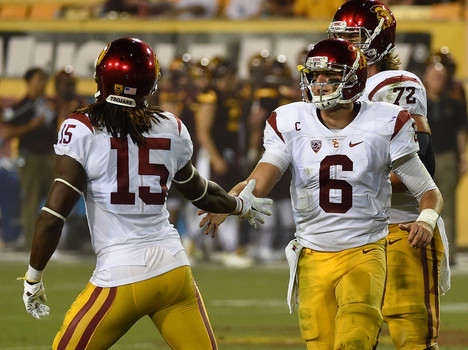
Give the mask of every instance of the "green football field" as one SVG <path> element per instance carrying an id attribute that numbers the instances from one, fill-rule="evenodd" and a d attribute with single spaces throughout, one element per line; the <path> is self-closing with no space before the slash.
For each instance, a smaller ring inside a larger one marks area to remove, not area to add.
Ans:
<path id="1" fill-rule="evenodd" d="M 214 263 L 196 265 L 193 269 L 195 278 L 203 296 L 220 349 L 250 350 L 281 349 L 287 350 L 306 349 L 299 335 L 297 313 L 290 315 L 285 302 L 288 274 L 286 262 L 280 262 L 270 265 L 262 265 L 245 270 L 227 269 Z M 0 350 L 36 350 L 49 349 L 52 341 L 61 324 L 65 313 L 72 302 L 85 285 L 94 267 L 93 258 L 58 259 L 50 262 L 44 278 L 51 314 L 46 320 L 38 321 L 29 316 L 24 309 L 21 296 L 22 292 L 22 283 L 15 278 L 24 275 L 28 260 L 26 255 L 17 255 L 12 259 L 0 258 Z M 441 315 L 440 350 L 468 349 L 468 269 L 460 269 L 453 274 L 452 288 L 441 300 Z M 142 319 L 111 349 L 169 349 L 160 336 L 149 319 Z M 380 339 L 379 349 L 393 349 L 388 334 L 384 326 Z"/>

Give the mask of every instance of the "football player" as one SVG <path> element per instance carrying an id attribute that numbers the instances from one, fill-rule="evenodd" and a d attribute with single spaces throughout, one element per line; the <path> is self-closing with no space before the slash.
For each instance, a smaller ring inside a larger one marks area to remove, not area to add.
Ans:
<path id="1" fill-rule="evenodd" d="M 397 349 L 436 349 L 440 322 L 439 291 L 445 292 L 449 289 L 450 277 L 448 258 L 448 246 L 442 219 L 440 219 L 434 233 L 434 238 L 427 247 L 420 249 L 413 249 L 407 242 L 408 233 L 400 228 L 397 224 L 415 221 L 419 214 L 418 202 L 392 172 L 392 203 L 390 211 L 390 223 L 387 243 L 388 275 L 383 310 L 384 320 L 388 325 L 392 340 Z M 363 100 L 388 102 L 400 106 L 409 112 L 416 124 L 419 147 L 418 155 L 431 175 L 435 172 L 435 163 L 431 140 L 431 132 L 426 115 L 427 110 L 426 91 L 420 79 L 413 73 L 400 69 L 400 61 L 395 52 L 396 22 L 393 14 L 389 8 L 381 2 L 372 0 L 352 0 L 343 4 L 337 11 L 328 29 L 329 36 L 347 38 L 358 46 L 367 58 L 368 66 L 368 78 Z"/>
<path id="2" fill-rule="evenodd" d="M 345 39 L 327 39 L 318 43 L 310 50 L 304 65 L 300 66 L 303 101 L 285 105 L 274 110 L 266 124 L 264 135 L 265 153 L 248 178 L 234 187 L 230 193 L 239 193 L 252 178 L 258 182 L 254 192 L 259 196 L 269 193 L 289 166 L 292 173 L 291 196 L 296 228 L 295 239 L 285 248 L 290 268 L 290 282 L 288 290 L 288 301 L 291 313 L 299 300 L 298 316 L 302 336 L 309 349 L 373 349 L 382 324 L 381 308 L 386 280 L 386 238 L 388 231 L 388 212 L 391 195 L 390 170 L 394 171 L 420 202 L 421 214 L 412 222 L 400 226 L 407 234 L 410 245 L 416 248 L 424 247 L 432 241 L 434 227 L 444 203 L 440 192 L 417 155 L 418 147 L 412 120 L 408 112 L 400 107 L 386 103 L 357 101 L 364 91 L 367 78 L 367 62 L 361 51 Z M 209 214 L 202 218 L 200 225 L 206 224 L 205 233 L 214 233 L 225 215 Z"/>
<path id="3" fill-rule="evenodd" d="M 172 184 L 197 207 L 218 212 L 234 213 L 254 224 L 268 211 L 262 206 L 272 204 L 270 199 L 258 199 L 252 196 L 253 181 L 238 198 L 230 196 L 216 184 L 203 178 L 191 164 L 192 142 L 185 126 L 174 114 L 146 105 L 146 99 L 154 92 L 159 75 L 159 63 L 153 51 L 146 43 L 134 38 L 122 38 L 109 43 L 96 61 L 95 74 L 97 85 L 96 102 L 70 115 L 61 126 L 55 148 L 58 157 L 56 178 L 36 224 L 29 268 L 24 278 L 24 290 L 23 299 L 28 313 L 39 320 L 49 314 L 42 278 L 44 268 L 57 247 L 64 221 L 81 195 L 85 196 L 87 217 L 93 246 L 97 258 L 96 267 L 86 287 L 71 306 L 53 343 L 53 349 L 109 349 L 140 317 L 149 316 L 171 349 L 217 349 L 216 341 L 202 299 L 194 281 L 187 257 L 176 229 L 169 223 L 166 205 L 166 194 Z"/>

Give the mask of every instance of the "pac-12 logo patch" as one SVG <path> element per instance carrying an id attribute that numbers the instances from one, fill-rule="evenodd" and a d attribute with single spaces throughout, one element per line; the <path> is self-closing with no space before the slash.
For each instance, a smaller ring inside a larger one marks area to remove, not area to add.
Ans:
<path id="1" fill-rule="evenodd" d="M 322 145 L 322 141 L 320 140 L 313 140 L 311 141 L 310 142 L 310 143 L 312 150 L 316 153 L 320 150 Z"/>
<path id="2" fill-rule="evenodd" d="M 123 92 L 124 88 L 124 86 L 120 84 L 114 84 L 114 90 L 117 95 L 119 95 Z"/>

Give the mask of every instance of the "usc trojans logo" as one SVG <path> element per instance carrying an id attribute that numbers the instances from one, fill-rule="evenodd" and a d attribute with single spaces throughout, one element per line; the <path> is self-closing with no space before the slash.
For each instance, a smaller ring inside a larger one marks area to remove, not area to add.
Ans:
<path id="1" fill-rule="evenodd" d="M 359 49 L 352 45 L 349 45 L 348 48 L 351 51 L 356 53 L 357 58 L 360 70 L 366 67 L 367 66 L 367 62 L 364 56 Z"/>
<path id="2" fill-rule="evenodd" d="M 379 5 L 376 5 L 371 8 L 371 12 L 372 12 L 376 13 L 377 19 L 380 21 L 383 17 L 384 21 L 382 26 L 382 30 L 383 29 L 390 27 L 392 24 L 393 19 L 389 11 L 385 8 Z"/>
<path id="3" fill-rule="evenodd" d="M 124 86 L 120 84 L 114 84 L 114 90 L 117 95 L 119 95 L 123 92 L 124 88 Z"/>
<path id="4" fill-rule="evenodd" d="M 110 44 L 108 44 L 103 50 L 100 54 L 96 62 L 96 66 L 98 66 L 101 62 L 104 57 L 108 51 L 110 47 Z"/>
<path id="5" fill-rule="evenodd" d="M 359 56 L 359 68 L 362 69 L 366 67 L 367 65 L 366 59 L 365 59 L 364 55 L 359 52 L 358 54 Z"/>

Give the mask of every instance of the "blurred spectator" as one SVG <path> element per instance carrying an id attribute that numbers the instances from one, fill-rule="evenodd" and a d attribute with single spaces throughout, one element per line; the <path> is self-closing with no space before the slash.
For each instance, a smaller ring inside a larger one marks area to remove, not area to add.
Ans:
<path id="1" fill-rule="evenodd" d="M 261 16 L 264 10 L 266 0 L 230 0 L 224 9 L 224 14 L 228 19 L 235 20 L 240 20 L 249 19 Z"/>
<path id="2" fill-rule="evenodd" d="M 100 7 L 101 15 L 113 19 L 121 17 L 131 17 L 133 16 L 146 17 L 169 15 L 175 3 L 171 0 L 161 0 L 157 1 L 143 0 L 106 0 Z"/>
<path id="3" fill-rule="evenodd" d="M 467 139 L 467 130 L 468 126 L 466 105 L 463 99 L 458 98 L 450 92 L 449 86 L 451 81 L 450 69 L 441 62 L 434 61 L 432 56 L 428 62 L 423 79 L 427 92 L 428 114 L 428 120 L 432 130 L 432 140 L 436 162 L 436 169 L 434 178 L 444 198 L 444 207 L 442 215 L 445 223 L 447 236 L 450 246 L 450 255 L 449 260 L 452 265 L 456 263 L 456 254 L 457 250 L 456 241 L 456 192 L 458 183 L 461 177 L 467 173 L 467 157 L 466 153 Z"/>
<path id="4" fill-rule="evenodd" d="M 294 10 L 293 12 L 294 4 L 295 0 L 264 0 L 266 1 L 265 5 L 264 16 L 271 17 L 290 17 L 294 16 Z"/>
<path id="5" fill-rule="evenodd" d="M 53 147 L 56 140 L 57 130 L 57 121 L 54 109 L 45 99 L 45 90 L 48 79 L 47 73 L 42 68 L 31 68 L 25 73 L 24 78 L 27 84 L 27 92 L 25 97 L 11 108 L 6 109 L 4 113 L 4 137 L 8 139 L 19 138 L 19 170 L 22 192 L 21 215 L 25 238 L 24 249 L 30 250 L 35 222 L 41 203 L 45 199 L 54 178 L 55 158 Z"/>
<path id="6" fill-rule="evenodd" d="M 85 97 L 79 96 L 76 90 L 77 79 L 71 66 L 66 66 L 65 68 L 57 72 L 54 77 L 54 83 L 55 95 L 50 101 L 56 113 L 58 127 L 74 110 L 85 107 L 88 104 Z M 61 249 L 78 250 L 82 250 L 90 242 L 89 235 L 89 231 L 85 214 L 85 207 L 83 198 L 81 197 L 64 224 L 63 235 L 60 246 Z"/>
<path id="7" fill-rule="evenodd" d="M 73 68 L 70 66 L 66 66 L 65 68 L 57 72 L 54 77 L 54 82 L 55 96 L 53 99 L 52 103 L 56 112 L 59 127 L 64 119 L 74 110 L 84 107 L 87 103 L 86 99 L 82 96 L 78 96 L 76 89 L 77 80 L 73 72 Z"/>
<path id="8" fill-rule="evenodd" d="M 144 2 L 144 3 L 148 2 L 145 0 L 106 0 L 102 5 L 102 10 L 103 14 L 111 17 L 116 16 L 123 14 L 130 15 L 137 15 L 139 11 L 139 5 Z"/>
<path id="9" fill-rule="evenodd" d="M 429 5 L 443 3 L 459 2 L 461 0 L 393 0 L 385 2 L 388 5 Z"/>
<path id="10" fill-rule="evenodd" d="M 3 120 L 3 109 L 0 101 L 0 224 L 0 250 L 14 250 L 19 243 L 18 241 L 22 230 L 20 216 L 20 193 L 21 189 L 16 159 L 12 157 L 12 153 L 10 141 L 3 138 L 3 132 L 2 128 Z"/>
<path id="11" fill-rule="evenodd" d="M 216 57 L 210 60 L 203 59 L 193 67 L 192 77 L 196 74 L 201 74 L 194 82 L 197 86 L 195 118 L 195 128 L 197 141 L 208 155 L 210 165 L 209 172 L 209 178 L 217 183 L 224 189 L 232 188 L 244 175 L 242 171 L 243 142 L 242 143 L 244 106 L 246 99 L 243 93 L 242 85 L 237 76 L 237 69 L 232 62 L 223 57 Z M 222 262 L 229 267 L 249 267 L 253 262 L 244 256 L 240 245 L 240 230 L 239 221 L 227 219 L 217 236 L 223 253 Z"/>
<path id="12" fill-rule="evenodd" d="M 426 65 L 441 63 L 447 70 L 448 75 L 446 85 L 445 87 L 446 89 L 445 93 L 460 101 L 464 104 L 466 109 L 466 95 L 464 87 L 462 82 L 455 78 L 456 68 L 456 64 L 454 59 L 448 47 L 444 46 L 435 52 L 430 53 L 426 61 Z"/>
<path id="13" fill-rule="evenodd" d="M 273 110 L 282 105 L 296 101 L 300 101 L 301 95 L 298 84 L 292 77 L 292 73 L 288 66 L 284 54 L 274 58 L 263 51 L 249 59 L 249 69 L 251 82 L 254 87 L 254 97 L 248 120 L 248 144 L 247 161 L 250 172 L 263 155 L 263 134 L 266 122 Z M 253 232 L 251 229 L 251 245 L 248 252 L 257 260 L 268 262 L 284 256 L 284 247 L 294 236 L 295 228 L 289 190 L 291 178 L 289 169 L 277 183 L 269 196 L 274 200 L 271 208 L 273 215 L 264 219 L 266 223 Z"/>
<path id="14" fill-rule="evenodd" d="M 191 57 L 187 52 L 185 54 L 175 57 L 163 71 L 158 81 L 157 92 L 150 97 L 149 104 L 158 106 L 163 110 L 171 112 L 183 121 L 192 138 L 193 148 L 192 162 L 196 166 L 198 147 L 195 136 L 195 130 L 193 112 L 190 107 L 194 100 L 195 96 L 192 86 L 190 76 L 191 64 Z M 169 220 L 178 230 L 182 237 L 187 230 L 184 218 L 185 211 L 189 211 L 193 217 L 192 223 L 197 221 L 197 208 L 192 205 L 184 199 L 180 192 L 171 187 L 169 191 L 167 202 L 167 208 L 170 215 Z M 197 231 L 194 235 L 199 233 L 198 226 L 192 230 Z M 192 252 L 188 251 L 189 255 Z"/>
<path id="15" fill-rule="evenodd" d="M 213 18 L 217 17 L 218 8 L 218 4 L 217 0 L 176 0 L 171 11 L 171 15 L 181 19 L 200 19 Z"/>

